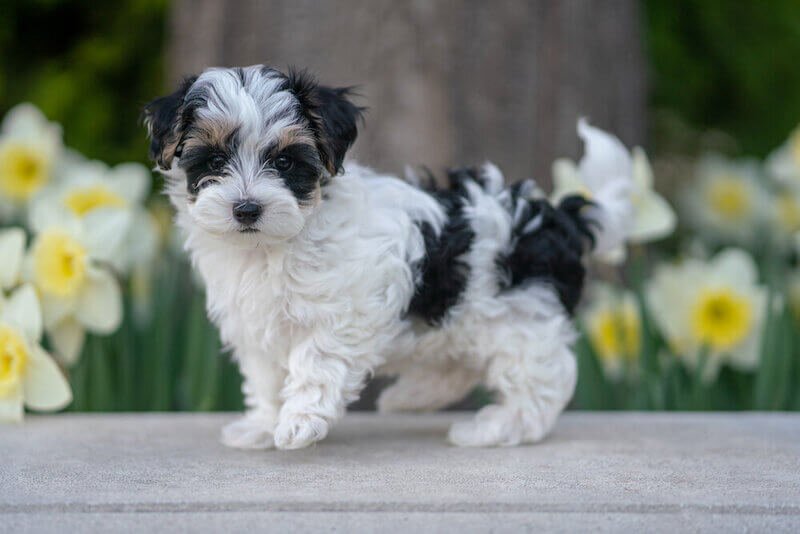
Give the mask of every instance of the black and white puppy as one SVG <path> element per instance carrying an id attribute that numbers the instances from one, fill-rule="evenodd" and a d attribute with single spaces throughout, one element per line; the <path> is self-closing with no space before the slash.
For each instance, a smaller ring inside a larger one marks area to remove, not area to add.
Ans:
<path id="1" fill-rule="evenodd" d="M 481 382 L 497 394 L 497 403 L 483 408 L 471 421 L 454 424 L 448 437 L 455 444 L 465 446 L 513 445 L 543 439 L 573 394 L 577 366 L 570 346 L 576 336 L 569 316 L 580 296 L 584 275 L 583 258 L 596 240 L 608 248 L 620 243 L 613 222 L 623 220 L 627 201 L 591 204 L 581 197 L 568 197 L 556 207 L 533 196 L 529 181 L 507 188 L 498 169 L 491 165 L 450 173 L 449 188 L 423 188 L 342 160 L 356 138 L 361 109 L 348 100 L 348 90 L 324 87 L 302 72 L 285 74 L 261 65 L 242 68 L 213 68 L 184 81 L 176 92 L 146 105 L 145 120 L 151 139 L 151 154 L 163 176 L 192 260 L 206 285 L 208 313 L 242 369 L 247 410 L 243 418 L 223 428 L 222 441 L 232 447 L 298 449 L 323 439 L 372 373 L 396 374 L 399 379 L 380 396 L 381 411 L 437 409 L 457 400 Z"/>

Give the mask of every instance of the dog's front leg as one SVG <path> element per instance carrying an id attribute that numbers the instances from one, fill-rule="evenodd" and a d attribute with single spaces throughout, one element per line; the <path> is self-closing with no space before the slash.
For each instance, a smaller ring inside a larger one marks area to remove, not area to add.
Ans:
<path id="1" fill-rule="evenodd" d="M 342 416 L 348 403 L 356 398 L 366 374 L 366 368 L 357 356 L 358 351 L 349 351 L 344 344 L 329 336 L 313 336 L 293 348 L 290 354 L 288 376 L 281 395 L 284 402 L 280 411 L 274 437 L 276 447 L 283 449 L 296 449 L 305 447 L 324 438 L 327 434 L 331 423 Z M 336 354 L 332 353 L 329 347 L 336 347 Z"/>

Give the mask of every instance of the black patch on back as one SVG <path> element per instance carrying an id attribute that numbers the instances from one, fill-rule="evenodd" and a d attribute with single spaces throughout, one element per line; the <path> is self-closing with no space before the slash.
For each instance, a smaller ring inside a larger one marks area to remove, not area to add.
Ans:
<path id="1" fill-rule="evenodd" d="M 463 257 L 471 248 L 475 235 L 464 213 L 464 201 L 467 195 L 460 180 L 451 180 L 450 189 L 438 189 L 432 184 L 430 193 L 443 207 L 447 216 L 447 220 L 438 236 L 428 222 L 418 222 L 425 244 L 426 254 L 416 267 L 419 275 L 415 293 L 409 304 L 408 313 L 423 319 L 429 324 L 436 325 L 441 323 L 449 309 L 459 302 L 467 284 L 471 269 Z"/>
<path id="2" fill-rule="evenodd" d="M 496 262 L 500 274 L 501 288 L 507 290 L 532 282 L 543 282 L 554 289 L 567 312 L 572 314 L 581 296 L 586 271 L 582 261 L 583 254 L 594 245 L 593 222 L 581 213 L 583 209 L 592 203 L 580 196 L 567 196 L 556 208 L 544 199 L 520 199 L 513 186 L 509 190 L 512 196 L 512 211 L 520 201 L 525 203 L 522 214 L 516 222 L 512 232 L 512 247 L 510 252 L 497 257 Z M 523 228 L 537 217 L 542 217 L 536 227 L 525 232 Z"/>

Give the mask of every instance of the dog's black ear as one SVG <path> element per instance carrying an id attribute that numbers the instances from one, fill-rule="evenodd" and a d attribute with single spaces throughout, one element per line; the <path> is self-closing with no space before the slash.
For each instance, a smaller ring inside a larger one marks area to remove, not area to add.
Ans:
<path id="1" fill-rule="evenodd" d="M 317 147 L 321 155 L 323 163 L 331 174 L 336 174 L 341 171 L 345 154 L 355 141 L 357 136 L 357 125 L 365 109 L 352 103 L 349 98 L 353 96 L 352 87 L 334 88 L 319 85 L 313 76 L 304 71 L 291 70 L 288 75 L 289 88 L 299 100 L 304 114 L 309 121 L 316 137 Z"/>
<path id="2" fill-rule="evenodd" d="M 182 131 L 185 126 L 184 122 L 185 98 L 187 92 L 198 77 L 192 76 L 184 79 L 176 91 L 170 94 L 156 99 L 146 105 L 143 110 L 143 121 L 147 129 L 151 141 L 149 152 L 149 156 L 160 168 L 165 170 L 170 168 L 182 135 Z"/>

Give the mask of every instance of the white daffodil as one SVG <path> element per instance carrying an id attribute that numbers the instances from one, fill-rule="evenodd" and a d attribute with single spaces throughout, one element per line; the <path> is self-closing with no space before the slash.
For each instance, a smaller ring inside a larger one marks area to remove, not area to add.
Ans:
<path id="1" fill-rule="evenodd" d="M 85 330 L 99 334 L 108 334 L 116 330 L 122 320 L 122 306 L 120 289 L 116 279 L 107 266 L 119 241 L 124 235 L 127 221 L 123 213 L 103 217 L 102 224 L 91 220 L 96 214 L 89 214 L 82 220 L 72 217 L 58 220 L 58 213 L 53 213 L 48 217 L 42 213 L 42 219 L 36 221 L 37 234 L 26 258 L 25 277 L 35 285 L 41 297 L 46 331 L 58 355 L 67 366 L 73 364 L 79 355 L 84 341 Z"/>
<path id="2" fill-rule="evenodd" d="M 11 214 L 51 181 L 54 165 L 63 148 L 61 129 L 59 125 L 49 122 L 37 108 L 30 104 L 20 104 L 8 112 L 0 128 L 0 214 Z"/>
<path id="3" fill-rule="evenodd" d="M 42 317 L 35 290 L 28 284 L 18 289 L 6 300 L 0 291 L 0 422 L 16 422 L 22 419 L 24 406 L 34 410 L 58 410 L 69 404 L 72 398 L 70 387 L 58 366 L 47 352 L 39 345 L 42 333 Z"/>
<path id="4" fill-rule="evenodd" d="M 794 237 L 800 230 L 800 188 L 794 189 L 787 187 L 780 188 L 771 195 L 771 208 L 768 212 L 769 216 L 769 220 L 775 231 L 774 235 L 779 239 L 782 246 L 792 247 L 794 244 Z"/>
<path id="5" fill-rule="evenodd" d="M 634 209 L 633 220 L 627 240 L 632 243 L 642 243 L 657 240 L 671 235 L 676 226 L 677 220 L 676 214 L 667 201 L 654 190 L 654 178 L 652 168 L 645 152 L 641 147 L 634 147 L 633 152 L 633 180 L 632 201 Z"/>
<path id="6" fill-rule="evenodd" d="M 0 291 L 12 288 L 19 281 L 24 254 L 26 238 L 24 230 L 17 228 L 0 230 Z"/>
<path id="7" fill-rule="evenodd" d="M 700 371 L 703 379 L 709 381 L 715 378 L 723 362 L 744 370 L 754 369 L 758 364 L 762 330 L 766 309 L 766 290 L 759 285 L 755 263 L 747 253 L 739 249 L 726 249 L 707 262 L 690 259 L 678 265 L 663 265 L 658 267 L 646 289 L 647 303 L 654 318 L 671 349 L 689 368 L 696 369 L 703 355 L 703 367 Z"/>
<path id="8" fill-rule="evenodd" d="M 774 179 L 785 186 L 800 190 L 800 126 L 793 131 L 788 140 L 769 155 L 766 161 L 766 166 L 769 173 Z"/>
<path id="9" fill-rule="evenodd" d="M 590 291 L 590 302 L 581 315 L 588 338 L 608 377 L 615 380 L 621 379 L 627 369 L 635 365 L 641 351 L 642 324 L 638 306 L 634 294 L 629 291 L 617 290 L 605 284 L 597 284 Z"/>
<path id="10" fill-rule="evenodd" d="M 48 213 L 57 212 L 60 218 L 71 216 L 82 220 L 91 219 L 92 224 L 105 224 L 105 219 L 124 217 L 126 221 L 122 239 L 116 240 L 117 248 L 108 254 L 109 261 L 117 271 L 126 272 L 134 266 L 150 262 L 157 246 L 156 224 L 143 204 L 151 186 L 151 174 L 147 168 L 137 163 L 124 163 L 111 168 L 99 161 L 89 161 L 72 153 L 66 160 L 60 173 L 61 178 L 57 184 L 44 190 L 32 200 L 29 216 L 32 227 Z"/>
<path id="11" fill-rule="evenodd" d="M 737 162 L 724 159 L 720 156 L 706 156 L 698 165 L 693 186 L 687 189 L 682 197 L 686 219 L 692 227 L 708 240 L 714 243 L 752 244 L 758 235 L 759 230 L 765 221 L 769 203 L 769 199 L 761 182 L 757 163 L 750 161 Z"/>
<path id="12" fill-rule="evenodd" d="M 554 162 L 552 170 L 554 185 L 551 201 L 557 202 L 568 195 L 579 194 L 600 204 L 627 202 L 632 206 L 631 221 L 614 221 L 614 226 L 626 229 L 624 240 L 634 243 L 640 243 L 665 237 L 673 231 L 676 223 L 676 218 L 671 206 L 653 190 L 653 174 L 645 153 L 641 148 L 635 148 L 632 156 L 617 138 L 582 121 L 578 123 L 578 132 L 585 144 L 585 154 L 578 165 L 567 159 L 559 159 Z M 624 248 L 617 248 L 600 258 L 615 264 L 625 258 Z"/>

